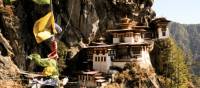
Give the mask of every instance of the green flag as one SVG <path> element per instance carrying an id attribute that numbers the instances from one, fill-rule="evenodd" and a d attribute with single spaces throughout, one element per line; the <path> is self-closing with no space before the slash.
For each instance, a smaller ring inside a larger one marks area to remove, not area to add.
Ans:
<path id="1" fill-rule="evenodd" d="M 50 0 L 33 0 L 35 3 L 40 4 L 50 4 Z"/>

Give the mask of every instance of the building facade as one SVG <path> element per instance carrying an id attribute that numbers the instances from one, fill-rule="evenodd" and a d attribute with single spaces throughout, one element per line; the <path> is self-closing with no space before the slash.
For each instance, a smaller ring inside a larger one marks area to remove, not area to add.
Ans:
<path id="1" fill-rule="evenodd" d="M 112 42 L 111 44 L 107 44 L 102 41 L 105 40 L 101 38 L 100 37 L 99 42 L 94 42 L 89 46 L 82 49 L 84 57 L 85 57 L 85 61 L 83 61 L 88 68 L 87 69 L 98 71 L 105 74 L 109 74 L 109 72 L 115 68 L 119 68 L 123 69 L 126 64 L 128 63 L 135 62 L 139 63 L 140 68 L 146 69 L 150 68 L 151 64 L 151 62 L 149 53 L 153 48 L 155 38 L 156 39 L 161 39 L 168 38 L 169 36 L 169 31 L 167 28 L 168 21 L 167 20 L 162 18 L 153 20 L 151 24 L 152 28 L 147 27 L 149 26 L 138 26 L 136 22 L 126 17 L 122 18 L 115 28 L 108 30 L 107 31 L 108 34 L 112 35 Z M 97 86 L 96 81 L 95 82 L 95 83 L 88 82 L 90 85 Z M 86 76 L 86 73 L 80 75 L 83 75 L 78 78 L 81 78 L 82 76 Z M 101 79 L 102 80 L 98 80 L 98 82 L 106 82 Z M 89 78 L 94 80 L 94 76 L 93 78 Z M 83 84 L 83 81 L 80 82 Z"/>

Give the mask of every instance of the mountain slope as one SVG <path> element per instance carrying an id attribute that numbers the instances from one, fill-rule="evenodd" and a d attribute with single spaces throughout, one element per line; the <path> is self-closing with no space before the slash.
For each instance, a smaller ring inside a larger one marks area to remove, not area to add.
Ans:
<path id="1" fill-rule="evenodd" d="M 199 82 L 200 84 L 200 76 L 199 78 L 200 74 L 200 67 L 199 69 L 200 63 L 200 39 L 199 41 L 200 37 L 200 24 L 188 24 L 190 25 L 185 24 L 181 24 L 173 22 L 171 23 L 170 23 L 168 27 L 169 27 L 171 34 L 171 35 L 175 40 L 178 45 L 184 50 L 186 58 L 186 62 L 189 67 L 190 71 L 191 71 L 192 75 L 193 82 L 195 86 L 200 87 Z"/>
<path id="2" fill-rule="evenodd" d="M 199 47 L 200 41 L 200 33 L 199 35 L 200 31 L 200 24 L 191 24 L 189 25 L 176 23 L 172 22 L 173 23 L 170 23 L 168 27 L 169 27 L 172 37 L 176 40 L 177 44 L 182 47 L 187 55 L 192 55 L 192 58 L 195 59 L 200 59 L 200 45 Z"/>

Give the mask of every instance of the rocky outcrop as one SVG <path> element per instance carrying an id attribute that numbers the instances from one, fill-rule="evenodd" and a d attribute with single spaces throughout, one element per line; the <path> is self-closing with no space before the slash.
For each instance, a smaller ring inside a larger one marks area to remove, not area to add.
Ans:
<path id="1" fill-rule="evenodd" d="M 123 71 L 119 73 L 116 74 L 114 78 L 115 78 L 116 82 L 116 83 L 112 83 L 112 84 L 108 85 L 108 88 L 109 88 L 109 86 L 115 87 L 116 85 L 117 84 L 118 84 L 119 87 L 120 85 L 120 88 L 160 88 L 160 86 L 157 79 L 156 74 L 154 71 L 153 67 L 149 67 L 148 71 L 147 69 L 140 68 L 142 67 L 136 62 L 132 62 L 134 63 L 130 63 L 125 66 Z M 114 84 L 115 84 L 114 86 L 113 84 Z"/>
<path id="2" fill-rule="evenodd" d="M 100 35 L 104 36 L 107 29 L 111 28 L 122 18 L 126 16 L 140 23 L 137 24 L 140 25 L 148 25 L 155 16 L 155 12 L 151 9 L 152 3 L 153 5 L 153 0 L 74 0 L 72 1 L 68 0 L 64 0 L 66 1 L 61 1 L 62 4 L 57 4 L 61 6 L 60 7 L 61 11 L 54 11 L 59 13 L 60 14 L 61 12 L 61 18 L 63 18 L 63 26 L 65 31 L 62 39 L 68 43 L 70 42 L 74 45 L 78 44 L 78 42 L 82 39 L 85 44 L 86 44 L 90 43 L 94 38 L 95 40 L 95 35 L 99 36 Z"/>
<path id="3" fill-rule="evenodd" d="M 10 57 L 4 57 L 0 55 L 0 88 L 23 88 L 22 83 L 20 82 L 22 82 L 20 78 L 19 71 L 18 67 L 13 63 Z"/>
<path id="4" fill-rule="evenodd" d="M 9 51 L 7 48 L 8 54 L 10 54 L 10 56 L 14 57 L 13 59 L 20 68 L 24 68 L 25 67 L 24 64 L 25 63 L 23 59 L 25 58 L 25 54 L 24 49 L 25 49 L 24 44 L 24 40 L 22 39 L 26 37 L 22 36 L 23 35 L 22 24 L 19 22 L 22 22 L 23 18 L 22 16 L 19 17 L 18 15 L 22 15 L 24 14 L 21 6 L 19 5 L 6 4 L 0 3 L 1 4 L 0 7 L 2 9 L 3 13 L 1 11 L 0 19 L 1 19 L 0 23 L 1 23 L 0 27 L 2 35 L 3 36 L 9 41 L 9 45 L 12 47 L 9 47 Z M 0 0 L 0 2 L 3 2 L 3 0 Z M 13 53 L 15 54 L 12 55 L 12 54 Z M 11 54 L 11 52 L 12 50 L 12 52 Z"/>
<path id="5" fill-rule="evenodd" d="M 94 40 L 96 35 L 99 36 L 103 36 L 106 34 L 106 30 L 113 27 L 119 20 L 121 18 L 127 16 L 130 18 L 139 22 L 138 25 L 147 25 L 150 23 L 151 19 L 155 17 L 155 14 L 151 7 L 154 1 L 155 0 L 53 0 L 54 14 L 57 21 L 63 29 L 63 31 L 60 35 L 61 40 L 69 46 L 84 46 L 88 44 L 93 40 Z M 1 25 L 2 29 L 2 32 L 10 42 L 15 54 L 16 62 L 20 68 L 26 69 L 23 65 L 27 63 L 24 62 L 24 58 L 33 51 L 38 51 L 43 53 L 43 57 L 47 55 L 44 53 L 48 53 L 48 50 L 45 51 L 41 50 L 46 44 L 36 44 L 35 40 L 32 33 L 32 29 L 35 21 L 41 17 L 50 10 L 48 6 L 44 5 L 38 5 L 31 1 L 33 0 L 18 0 L 11 4 L 6 5 L 2 5 L 2 7 L 7 7 L 10 14 L 5 15 L 3 14 L 1 18 L 6 21 Z M 110 41 L 109 36 L 105 36 L 108 37 L 108 42 Z"/>
<path id="6" fill-rule="evenodd" d="M 151 21 L 155 16 L 155 12 L 151 9 L 152 3 L 153 5 L 154 0 L 53 0 L 53 9 L 57 24 L 58 23 L 63 28 L 63 32 L 59 36 L 59 40 L 65 43 L 70 49 L 73 54 L 71 55 L 75 55 L 81 48 L 87 46 L 90 42 L 94 40 L 99 36 L 106 36 L 107 42 L 111 42 L 110 39 L 112 37 L 106 35 L 106 30 L 114 27 L 118 23 L 120 19 L 126 16 L 137 22 L 137 25 L 144 26 L 150 26 Z M 48 44 L 45 43 L 37 44 L 33 36 L 32 29 L 35 21 L 46 14 L 50 10 L 49 6 L 43 5 L 38 5 L 31 1 L 33 0 L 17 0 L 15 3 L 8 5 L 11 12 L 11 14 L 2 14 L 1 18 L 3 25 L 0 25 L 2 29 L 2 34 L 5 35 L 8 40 L 10 40 L 10 44 L 12 47 L 15 55 L 14 58 L 15 63 L 22 69 L 31 69 L 26 59 L 26 55 L 27 55 L 33 52 L 38 52 L 43 56 L 41 57 L 46 57 L 49 50 Z M 143 71 L 142 67 L 137 67 L 137 65 L 133 65 L 131 64 L 127 71 L 123 71 L 121 74 L 127 73 L 129 79 L 126 79 L 126 75 L 122 81 L 127 87 L 131 83 L 133 83 L 132 87 L 136 86 L 139 87 L 143 86 L 147 87 L 154 87 L 158 88 L 159 85 L 156 81 L 156 76 L 151 65 L 147 71 Z M 147 62 L 149 65 L 150 60 Z M 6 5 L 3 5 L 4 8 Z M 75 50 L 71 50 L 75 48 Z"/>

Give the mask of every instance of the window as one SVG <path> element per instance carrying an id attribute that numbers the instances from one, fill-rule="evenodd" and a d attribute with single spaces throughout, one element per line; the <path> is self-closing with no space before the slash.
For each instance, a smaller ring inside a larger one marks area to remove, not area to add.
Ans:
<path id="1" fill-rule="evenodd" d="M 166 32 L 164 31 L 162 31 L 162 36 L 166 36 Z"/>
<path id="2" fill-rule="evenodd" d="M 130 51 L 134 54 L 141 54 L 142 48 L 140 47 L 132 47 L 132 51 Z"/>
<path id="3" fill-rule="evenodd" d="M 97 57 L 95 57 L 95 61 L 97 61 Z"/>
<path id="4" fill-rule="evenodd" d="M 103 62 L 104 61 L 102 56 L 101 58 L 101 62 Z"/>
<path id="5" fill-rule="evenodd" d="M 104 56 L 104 62 L 106 62 L 106 56 Z"/>
<path id="6" fill-rule="evenodd" d="M 109 56 L 111 54 L 109 49 L 108 54 Z"/>
<path id="7" fill-rule="evenodd" d="M 111 60 L 114 60 L 114 56 L 111 56 Z"/>
<path id="8" fill-rule="evenodd" d="M 141 36 L 137 34 L 137 36 L 136 34 L 134 40 L 135 38 L 135 42 L 138 42 L 139 41 Z"/>
<path id="9" fill-rule="evenodd" d="M 84 75 L 84 80 L 88 80 L 86 75 Z"/>
<path id="10" fill-rule="evenodd" d="M 123 41 L 124 43 L 124 35 L 123 34 L 119 35 L 120 37 L 119 36 L 121 44 Z"/>

